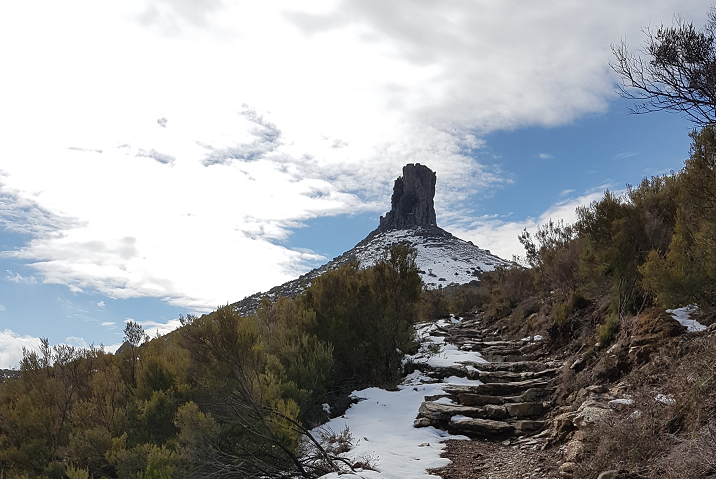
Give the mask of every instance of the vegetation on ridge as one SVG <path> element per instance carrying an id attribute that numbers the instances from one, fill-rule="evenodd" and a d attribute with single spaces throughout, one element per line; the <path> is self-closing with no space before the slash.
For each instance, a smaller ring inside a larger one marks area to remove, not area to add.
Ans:
<path id="1" fill-rule="evenodd" d="M 138 324 L 129 322 L 125 330 L 126 346 L 116 356 L 95 348 L 79 349 L 63 345 L 51 347 L 46 340 L 40 353 L 25 351 L 19 378 L 0 384 L 0 474 L 4 477 L 68 477 L 147 478 L 204 477 L 315 477 L 331 470 L 335 457 L 313 440 L 307 430 L 328 419 L 322 405 L 343 392 L 370 386 L 393 386 L 400 377 L 403 352 L 413 347 L 413 327 L 419 311 L 421 283 L 415 263 L 415 252 L 403 246 L 396 246 L 371 268 L 361 270 L 354 262 L 323 275 L 296 299 L 265 300 L 257 314 L 242 318 L 228 305 L 208 315 L 183 318 L 183 328 L 167 336 L 148 339 Z"/>

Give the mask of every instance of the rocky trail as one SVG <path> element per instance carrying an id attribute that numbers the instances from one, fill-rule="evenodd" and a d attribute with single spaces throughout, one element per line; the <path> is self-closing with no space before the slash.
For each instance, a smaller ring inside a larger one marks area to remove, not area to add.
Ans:
<path id="1" fill-rule="evenodd" d="M 478 352 L 482 360 L 471 363 L 462 361 L 456 366 L 419 366 L 426 376 L 437 379 L 453 376 L 462 376 L 480 383 L 473 385 L 449 385 L 443 388 L 444 393 L 424 398 L 413 427 L 433 427 L 469 437 L 472 441 L 448 440 L 447 449 L 443 455 L 453 461 L 447 467 L 430 471 L 446 479 L 469 478 L 505 478 L 560 477 L 558 471 L 560 455 L 554 451 L 544 451 L 551 431 L 545 429 L 545 418 L 552 410 L 555 378 L 564 364 L 544 358 L 540 336 L 519 341 L 502 340 L 495 332 L 482 329 L 478 318 L 443 325 L 431 333 L 462 351 Z"/>
<path id="2" fill-rule="evenodd" d="M 429 377 L 441 379 L 447 376 L 461 376 L 481 382 L 475 385 L 449 385 L 444 388 L 444 393 L 426 399 L 420 407 L 414 427 L 431 426 L 471 437 L 496 438 L 530 435 L 540 432 L 546 423 L 541 419 L 551 406 L 550 398 L 554 391 L 554 378 L 563 364 L 552 361 L 542 361 L 538 352 L 541 347 L 540 341 L 508 341 L 491 338 L 487 339 L 476 321 L 463 321 L 444 328 L 446 341 L 464 351 L 478 352 L 486 362 L 482 362 L 444 368 L 428 366 L 423 372 Z"/>
<path id="3" fill-rule="evenodd" d="M 423 434 L 418 450 L 412 451 L 404 447 L 398 452 L 392 452 L 389 445 L 373 444 L 372 457 L 380 456 L 376 464 L 377 471 L 360 471 L 359 476 L 364 478 L 393 477 L 441 477 L 445 479 L 480 478 L 561 478 L 558 470 L 564 456 L 556 449 L 545 450 L 551 431 L 547 428 L 552 412 L 556 377 L 563 364 L 545 357 L 540 336 L 516 341 L 502 339 L 497 333 L 482 329 L 478 318 L 460 320 L 452 318 L 420 326 L 417 331 L 422 340 L 420 352 L 410 358 L 409 366 L 415 369 L 399 388 L 402 394 L 412 394 L 418 397 L 408 407 L 414 408 L 403 413 L 403 418 L 413 416 L 412 433 L 402 425 L 389 427 L 393 434 L 409 438 L 413 434 Z M 347 423 L 352 431 L 362 425 L 357 418 Z M 422 466 L 422 474 L 409 473 L 407 467 Z M 441 460 L 432 462 L 426 454 L 440 455 Z M 342 418 L 350 417 L 351 410 L 362 405 L 356 403 Z M 378 433 L 369 427 L 360 430 Z M 372 439 L 365 435 L 365 444 Z M 405 461 L 396 460 L 405 455 Z M 360 451 L 366 455 L 365 447 Z"/>

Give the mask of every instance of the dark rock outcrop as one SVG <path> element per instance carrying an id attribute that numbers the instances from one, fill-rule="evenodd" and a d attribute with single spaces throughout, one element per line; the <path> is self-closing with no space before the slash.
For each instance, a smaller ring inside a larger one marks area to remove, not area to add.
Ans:
<path id="1" fill-rule="evenodd" d="M 380 225 L 377 231 L 382 232 L 397 229 L 406 229 L 418 226 L 428 227 L 437 226 L 434 205 L 434 200 L 436 180 L 436 174 L 426 166 L 416 163 L 403 166 L 403 176 L 396 179 L 391 200 L 391 211 L 380 218 Z"/>

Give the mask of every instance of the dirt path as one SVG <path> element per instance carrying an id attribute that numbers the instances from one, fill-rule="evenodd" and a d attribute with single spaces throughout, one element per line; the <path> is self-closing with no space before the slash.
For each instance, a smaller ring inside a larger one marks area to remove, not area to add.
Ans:
<path id="1" fill-rule="evenodd" d="M 532 445 L 518 444 L 503 445 L 505 444 L 484 439 L 471 441 L 457 440 L 448 440 L 446 451 L 441 455 L 453 461 L 446 468 L 428 471 L 445 479 L 506 479 L 559 478 L 558 468 L 561 463 L 561 454 L 555 450 L 542 451 L 533 449 Z"/>

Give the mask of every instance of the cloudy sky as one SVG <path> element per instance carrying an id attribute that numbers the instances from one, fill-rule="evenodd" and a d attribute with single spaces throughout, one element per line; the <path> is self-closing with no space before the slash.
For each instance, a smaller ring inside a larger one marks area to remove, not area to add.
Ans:
<path id="1" fill-rule="evenodd" d="M 406 162 L 421 162 L 438 173 L 436 205 L 439 226 L 507 258 L 521 253 L 516 234 L 551 218 L 574 219 L 574 207 L 599 197 L 606 188 L 618 190 L 647 176 L 679 169 L 688 153 L 690 124 L 676 114 L 627 115 L 628 104 L 615 96 L 610 47 L 625 38 L 636 51 L 644 39 L 642 29 L 672 23 L 675 13 L 701 26 L 709 7 L 709 1 L 646 0 L 582 2 L 359 0 L 240 2 L 225 0 L 129 0 L 121 2 L 4 2 L 0 7 L 0 250 L 0 367 L 16 367 L 23 346 L 33 347 L 41 336 L 53 343 L 118 345 L 126 319 L 139 320 L 151 334 L 176 328 L 178 314 L 204 312 L 284 282 L 349 249 L 377 226 L 378 216 L 388 210 L 392 184 Z"/>

